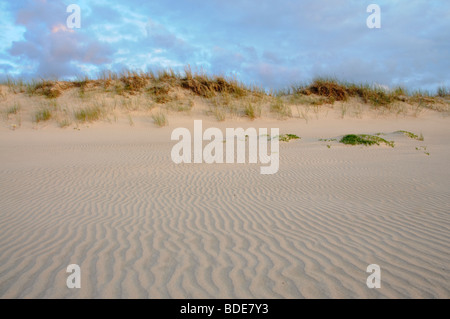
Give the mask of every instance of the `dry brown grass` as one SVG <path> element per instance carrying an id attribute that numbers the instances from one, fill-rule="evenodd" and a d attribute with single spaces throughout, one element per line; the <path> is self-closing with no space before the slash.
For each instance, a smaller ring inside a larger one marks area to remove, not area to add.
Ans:
<path id="1" fill-rule="evenodd" d="M 173 99 L 169 94 L 170 90 L 171 90 L 170 86 L 166 83 L 160 83 L 162 84 L 157 84 L 147 89 L 148 94 L 149 94 L 156 103 L 163 104 L 172 101 Z"/>
<path id="2" fill-rule="evenodd" d="M 363 110 L 375 111 L 382 115 L 390 114 L 405 115 L 412 109 L 416 117 L 425 109 L 443 112 L 450 109 L 448 88 L 440 88 L 435 95 L 419 91 L 410 94 L 402 88 L 391 90 L 372 85 L 348 83 L 328 78 L 318 78 L 307 84 L 295 87 L 288 91 L 268 93 L 259 88 L 247 86 L 234 79 L 223 76 L 209 75 L 203 72 L 194 73 L 188 66 L 183 73 L 178 73 L 170 69 L 145 72 L 125 71 L 121 73 L 106 71 L 102 73 L 95 79 L 85 77 L 70 81 L 43 80 L 27 82 L 9 78 L 1 83 L 0 104 L 5 119 L 31 115 L 35 123 L 48 121 L 52 121 L 63 127 L 75 123 L 96 121 L 102 118 L 109 119 L 112 113 L 116 120 L 121 115 L 131 116 L 130 112 L 148 116 L 154 107 L 169 113 L 173 112 L 205 112 L 220 121 L 230 117 L 246 117 L 253 120 L 271 112 L 281 120 L 292 116 L 292 108 L 297 109 L 298 117 L 307 121 L 311 118 L 308 114 L 309 110 L 313 110 L 317 118 L 321 109 L 326 113 L 334 108 L 333 103 L 338 102 L 336 110 L 341 111 L 341 117 L 354 114 L 361 119 Z M 20 101 L 21 107 L 18 111 L 10 106 L 15 101 Z M 99 100 L 103 101 L 101 107 L 94 107 Z M 49 103 L 58 103 L 58 108 L 51 107 Z M 163 117 L 159 113 L 155 118 Z M 61 107 L 65 109 L 63 115 Z"/>
<path id="3" fill-rule="evenodd" d="M 332 104 L 334 101 L 347 101 L 349 95 L 345 87 L 334 80 L 326 79 L 316 79 L 308 87 L 304 89 L 301 93 L 308 95 L 313 94 L 326 97 Z"/>
<path id="4" fill-rule="evenodd" d="M 214 97 L 218 93 L 224 93 L 233 95 L 233 97 L 238 98 L 246 96 L 249 92 L 249 90 L 235 80 L 230 80 L 225 78 L 221 76 L 215 76 L 211 77 L 205 74 L 193 74 L 190 68 L 186 68 L 185 72 L 186 76 L 180 79 L 181 87 L 191 91 L 197 95 L 202 97 L 209 98 Z"/>

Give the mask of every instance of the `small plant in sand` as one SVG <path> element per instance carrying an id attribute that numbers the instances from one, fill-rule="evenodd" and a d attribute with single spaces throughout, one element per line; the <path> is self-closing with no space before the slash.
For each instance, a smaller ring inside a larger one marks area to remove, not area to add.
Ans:
<path id="1" fill-rule="evenodd" d="M 168 121 L 167 117 L 164 113 L 160 111 L 161 112 L 155 113 L 157 114 L 152 114 L 152 118 L 154 122 L 158 127 L 162 127 L 168 125 Z"/>
<path id="2" fill-rule="evenodd" d="M 63 120 L 58 121 L 58 125 L 60 128 L 64 128 L 67 127 L 71 125 L 71 121 L 68 119 L 61 119 Z"/>
<path id="3" fill-rule="evenodd" d="M 396 132 L 397 133 L 402 133 L 412 139 L 415 139 L 420 141 L 424 141 L 424 138 L 421 132 L 419 136 L 413 133 L 408 131 L 401 130 Z"/>
<path id="4" fill-rule="evenodd" d="M 50 120 L 52 117 L 52 110 L 49 108 L 43 108 L 37 111 L 36 112 L 33 117 L 33 121 L 36 123 L 43 122 Z"/>
<path id="5" fill-rule="evenodd" d="M 214 115 L 217 120 L 217 121 L 222 122 L 220 121 L 225 121 L 226 117 L 226 112 L 224 108 L 216 106 L 211 106 L 210 109 L 209 113 L 213 115 Z"/>
<path id="6" fill-rule="evenodd" d="M 285 142 L 289 142 L 291 140 L 301 139 L 300 137 L 294 134 L 283 134 L 276 137 L 280 140 L 279 141 Z"/>
<path id="7" fill-rule="evenodd" d="M 134 126 L 134 122 L 130 114 L 128 114 L 128 121 L 130 126 Z"/>
<path id="8" fill-rule="evenodd" d="M 244 112 L 246 116 L 253 120 L 261 116 L 261 109 L 259 106 L 255 105 L 250 102 L 249 101 L 245 107 Z"/>
<path id="9" fill-rule="evenodd" d="M 16 102 L 15 104 L 14 102 L 14 105 L 6 109 L 6 114 L 7 116 L 11 115 L 15 115 L 18 114 L 21 108 L 20 104 Z"/>
<path id="10" fill-rule="evenodd" d="M 191 111 L 194 106 L 194 102 L 191 100 L 185 101 L 177 100 L 167 104 L 167 108 L 171 110 L 173 110 L 177 112 L 187 112 Z"/>
<path id="11" fill-rule="evenodd" d="M 94 106 L 89 106 L 85 108 L 75 111 L 74 115 L 76 119 L 80 122 L 93 122 L 98 120 L 102 117 L 103 113 L 101 107 L 97 105 L 92 105 Z"/>
<path id="12" fill-rule="evenodd" d="M 425 154 L 429 156 L 430 154 L 427 150 L 427 146 L 421 146 L 414 148 L 418 151 L 424 151 L 424 155 Z"/>
<path id="13" fill-rule="evenodd" d="M 328 142 L 337 141 L 337 139 L 319 139 L 319 141 Z"/>
<path id="14" fill-rule="evenodd" d="M 362 134 L 358 135 L 352 134 L 348 134 L 350 135 L 345 135 L 340 141 L 341 143 L 349 145 L 364 145 L 368 146 L 373 145 L 380 145 L 380 143 L 383 143 L 391 147 L 394 147 L 394 142 L 392 141 L 388 141 L 378 136 Z"/>

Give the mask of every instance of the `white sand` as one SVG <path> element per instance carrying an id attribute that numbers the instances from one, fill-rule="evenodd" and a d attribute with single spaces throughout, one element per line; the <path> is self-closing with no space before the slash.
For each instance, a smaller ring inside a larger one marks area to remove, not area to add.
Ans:
<path id="1" fill-rule="evenodd" d="M 204 118 L 203 127 L 279 127 L 282 133 L 295 133 L 303 139 L 280 144 L 280 171 L 273 175 L 259 175 L 260 164 L 188 164 L 174 165 L 170 157 L 170 132 L 181 125 L 192 129 L 193 117 L 170 118 L 170 126 L 160 129 L 138 121 L 135 126 L 99 123 L 81 130 L 52 128 L 0 130 L 0 297 L 5 298 L 404 298 L 450 298 L 450 118 L 435 113 L 419 118 L 342 119 L 298 120 L 216 121 Z M 396 141 L 395 149 L 385 146 L 347 146 L 334 142 L 319 142 L 318 138 L 336 138 L 347 133 L 391 133 L 399 129 L 423 134 L 426 140 L 421 142 L 396 133 L 382 137 Z M 81 289 L 67 289 L 65 268 L 72 262 L 81 266 Z M 369 289 L 366 285 L 366 266 L 377 263 L 381 268 L 381 289 Z M 425 145 L 430 156 L 414 148 Z"/>

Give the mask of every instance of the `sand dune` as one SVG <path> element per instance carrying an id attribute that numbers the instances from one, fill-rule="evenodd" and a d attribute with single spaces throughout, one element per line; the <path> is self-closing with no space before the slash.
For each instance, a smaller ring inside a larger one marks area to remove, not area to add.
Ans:
<path id="1" fill-rule="evenodd" d="M 0 138 L 0 297 L 5 298 L 432 298 L 450 298 L 450 171 L 447 164 L 450 157 L 449 119 L 437 115 L 419 119 L 397 118 L 367 120 L 345 119 L 324 119 L 306 124 L 297 120 L 277 121 L 205 122 L 204 126 L 231 127 L 238 125 L 268 127 L 280 127 L 281 132 L 298 134 L 303 139 L 280 144 L 280 169 L 275 175 L 259 175 L 259 164 L 174 164 L 170 158 L 170 132 L 181 123 L 191 127 L 193 118 L 183 117 L 172 120 L 170 126 L 160 129 L 141 126 L 123 127 L 119 125 L 101 124 L 80 131 L 55 128 L 12 131 L 2 129 Z M 334 138 L 351 132 L 360 133 L 386 132 L 397 143 L 394 148 L 383 146 L 366 147 L 320 142 L 318 138 Z M 74 263 L 81 266 L 82 289 L 68 289 L 66 267 Z M 369 289 L 366 285 L 368 264 L 381 265 L 381 289 Z M 402 129 L 424 133 L 425 141 L 421 142 L 393 132 Z M 430 155 L 415 149 L 425 145 Z"/>

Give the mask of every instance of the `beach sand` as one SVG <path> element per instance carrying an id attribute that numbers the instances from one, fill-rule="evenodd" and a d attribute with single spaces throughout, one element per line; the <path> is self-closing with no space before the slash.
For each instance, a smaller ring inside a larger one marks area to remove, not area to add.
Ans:
<path id="1" fill-rule="evenodd" d="M 25 125 L 19 130 L 0 128 L 0 298 L 450 298 L 450 118 L 435 111 L 417 118 L 396 116 L 368 119 L 330 117 L 306 122 L 299 119 L 280 120 L 272 119 L 215 121 L 212 117 L 172 116 L 168 126 L 160 128 L 137 119 L 132 127 L 126 123 L 97 123 L 77 129 L 40 126 L 37 130 Z M 169 154 L 175 142 L 170 139 L 171 132 L 178 127 L 193 128 L 193 119 L 203 119 L 203 127 L 245 127 L 280 128 L 280 133 L 297 134 L 302 139 L 280 144 L 280 169 L 275 175 L 260 175 L 260 164 L 174 164 Z M 337 139 L 348 133 L 379 133 L 387 133 L 383 138 L 395 141 L 395 146 L 352 146 L 318 139 Z M 66 266 L 77 263 L 81 270 L 81 289 L 68 289 Z M 370 263 L 381 267 L 381 289 L 369 289 L 366 284 Z M 425 141 L 417 141 L 395 131 L 404 130 L 423 134 Z"/>

